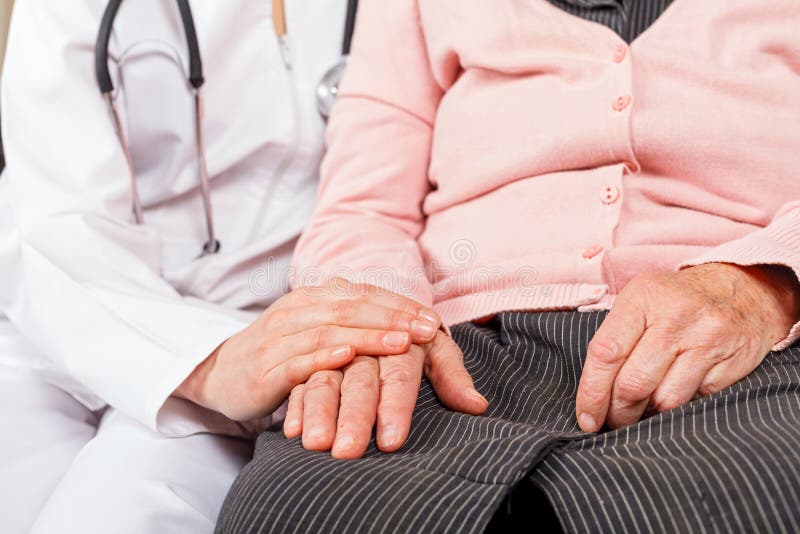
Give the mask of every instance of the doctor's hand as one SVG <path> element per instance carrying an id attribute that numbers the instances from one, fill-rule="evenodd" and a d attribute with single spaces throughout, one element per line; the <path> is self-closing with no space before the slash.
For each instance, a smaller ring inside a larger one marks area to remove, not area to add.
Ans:
<path id="1" fill-rule="evenodd" d="M 431 343 L 412 345 L 406 354 L 378 358 L 358 355 L 344 370 L 316 372 L 308 382 L 295 388 L 291 393 L 284 429 L 285 436 L 292 438 L 302 435 L 302 442 L 305 449 L 322 451 L 331 450 L 334 457 L 342 459 L 360 458 L 367 449 L 375 426 L 377 447 L 384 452 L 394 452 L 404 444 L 408 436 L 423 372 L 431 382 L 439 398 L 445 406 L 453 410 L 475 415 L 484 413 L 489 403 L 475 389 L 471 378 L 464 367 L 462 352 L 449 335 L 440 331 Z"/>
<path id="2" fill-rule="evenodd" d="M 324 287 L 309 287 L 297 289 L 278 300 L 253 323 L 227 340 L 196 368 L 174 394 L 238 421 L 247 421 L 268 415 L 281 405 L 294 387 L 305 382 L 317 371 L 339 369 L 351 363 L 356 355 L 366 353 L 381 356 L 406 354 L 413 343 L 426 343 L 434 339 L 442 323 L 436 313 L 414 301 L 368 285 L 354 284 L 338 279 Z"/>
<path id="3" fill-rule="evenodd" d="M 618 296 L 610 312 L 590 343 L 577 394 L 577 415 L 580 426 L 585 432 L 598 432 L 604 424 L 611 428 L 619 428 L 637 422 L 649 408 L 661 412 L 675 408 L 695 398 L 716 393 L 749 375 L 763 360 L 773 345 L 783 339 L 800 317 L 800 287 L 793 272 L 785 268 L 763 266 L 741 267 L 732 264 L 710 263 L 672 273 L 640 275 L 631 281 Z"/>

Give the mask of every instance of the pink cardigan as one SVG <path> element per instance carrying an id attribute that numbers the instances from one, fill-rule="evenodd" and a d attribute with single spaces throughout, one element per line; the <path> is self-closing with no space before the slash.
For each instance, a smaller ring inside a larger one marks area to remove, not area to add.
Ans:
<path id="1" fill-rule="evenodd" d="M 629 47 L 609 28 L 573 16 L 541 0 L 364 0 L 349 67 L 330 125 L 318 207 L 295 252 L 295 284 L 306 284 L 333 273 L 383 286 L 435 305 L 448 325 L 508 310 L 609 308 L 614 296 L 635 274 L 717 261 L 741 264 L 782 264 L 800 272 L 800 202 L 800 148 L 800 0 L 678 0 Z M 778 349 L 799 336 L 797 325 Z"/>

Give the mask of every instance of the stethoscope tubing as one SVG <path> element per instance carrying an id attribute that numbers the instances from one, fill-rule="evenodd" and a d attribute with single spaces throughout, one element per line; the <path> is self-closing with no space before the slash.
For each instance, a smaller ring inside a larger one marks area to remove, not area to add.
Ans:
<path id="1" fill-rule="evenodd" d="M 205 82 L 202 60 L 194 18 L 188 0 L 176 0 L 185 34 L 189 60 L 188 83 L 194 95 L 197 160 L 208 238 L 200 256 L 219 252 L 220 242 L 216 239 L 212 213 L 210 180 L 208 174 L 202 125 L 203 119 L 203 102 L 201 89 Z M 109 67 L 109 46 L 114 24 L 123 0 L 109 0 L 101 20 L 95 47 L 95 71 L 99 90 L 107 103 L 113 126 L 124 153 L 130 176 L 134 221 L 139 225 L 144 224 L 143 211 L 131 152 L 115 101 L 115 89 Z M 332 105 L 322 97 L 323 93 L 335 98 L 352 42 L 359 0 L 348 0 L 340 61 L 325 74 L 318 88 L 318 110 L 327 121 Z M 283 0 L 273 0 L 273 21 L 286 68 L 292 70 Z"/>
<path id="2" fill-rule="evenodd" d="M 115 89 L 110 73 L 108 60 L 110 39 L 118 12 L 123 0 L 110 0 L 102 17 L 95 48 L 95 68 L 98 85 L 102 94 L 112 93 Z M 189 68 L 188 83 L 195 89 L 200 89 L 204 83 L 203 66 L 194 18 L 188 0 L 176 0 L 185 34 L 189 59 Z"/>
<path id="3" fill-rule="evenodd" d="M 195 24 L 188 0 L 176 0 L 185 35 L 189 59 L 189 68 L 188 83 L 194 93 L 195 129 L 195 139 L 202 196 L 208 238 L 202 249 L 201 256 L 218 252 L 220 248 L 220 242 L 216 239 L 211 201 L 210 182 L 207 169 L 202 125 L 203 113 L 203 102 L 201 89 L 204 84 L 203 66 Z M 114 86 L 110 73 L 108 61 L 110 40 L 116 18 L 123 0 L 110 0 L 102 17 L 95 48 L 95 67 L 98 86 L 108 105 L 114 128 L 123 150 L 130 176 L 134 219 L 137 225 L 144 224 L 143 210 L 130 147 L 124 132 L 114 97 Z"/>
<path id="4" fill-rule="evenodd" d="M 343 37 L 342 50 L 342 56 L 349 56 L 355 28 L 355 25 L 358 7 L 358 0 L 348 0 L 345 25 Z"/>

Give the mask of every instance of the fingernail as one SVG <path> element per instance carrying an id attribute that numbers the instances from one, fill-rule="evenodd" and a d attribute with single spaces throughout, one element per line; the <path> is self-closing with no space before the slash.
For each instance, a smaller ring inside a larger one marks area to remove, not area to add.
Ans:
<path id="1" fill-rule="evenodd" d="M 349 435 L 345 435 L 337 438 L 334 444 L 333 452 L 348 452 L 354 447 L 355 443 L 355 439 Z"/>
<path id="2" fill-rule="evenodd" d="M 382 446 L 387 447 L 392 447 L 396 445 L 399 440 L 399 433 L 396 427 L 392 426 L 388 426 L 383 429 L 381 433 L 381 437 L 380 441 Z"/>
<path id="3" fill-rule="evenodd" d="M 385 334 L 383 338 L 383 342 L 385 346 L 390 348 L 397 349 L 405 347 L 409 342 L 409 335 L 404 332 L 390 332 Z"/>
<path id="4" fill-rule="evenodd" d="M 428 321 L 434 324 L 439 324 L 439 318 L 431 311 L 427 309 L 422 309 L 418 311 L 418 316 L 419 316 Z"/>
<path id="5" fill-rule="evenodd" d="M 287 419 L 285 422 L 285 431 L 291 434 L 295 434 L 299 428 L 300 424 L 298 419 Z"/>
<path id="6" fill-rule="evenodd" d="M 582 429 L 587 432 L 595 432 L 596 430 L 597 424 L 594 418 L 590 414 L 586 413 L 582 413 L 579 417 L 579 422 Z"/>
<path id="7" fill-rule="evenodd" d="M 343 358 L 349 355 L 350 351 L 350 347 L 348 346 L 343 346 L 337 348 L 333 350 L 331 354 L 333 358 Z"/>
<path id="8" fill-rule="evenodd" d="M 488 400 L 476 390 L 473 389 L 470 391 L 470 395 L 478 399 L 479 399 L 486 404 L 488 404 Z"/>
<path id="9" fill-rule="evenodd" d="M 436 332 L 436 326 L 432 323 L 425 320 L 415 320 L 411 322 L 411 329 L 414 334 L 419 337 L 426 339 L 430 338 L 434 336 Z"/>
<path id="10" fill-rule="evenodd" d="M 324 436 L 324 431 L 320 428 L 312 428 L 308 430 L 307 439 L 313 442 L 321 441 Z"/>

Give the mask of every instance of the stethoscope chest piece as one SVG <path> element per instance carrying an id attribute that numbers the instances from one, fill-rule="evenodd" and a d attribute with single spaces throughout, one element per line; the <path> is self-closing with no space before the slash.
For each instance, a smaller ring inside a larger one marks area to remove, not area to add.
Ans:
<path id="1" fill-rule="evenodd" d="M 340 85 L 348 62 L 354 31 L 358 6 L 358 0 L 348 0 L 342 47 L 342 53 L 339 59 L 324 75 L 317 87 L 317 105 L 319 112 L 324 119 L 328 121 L 338 96 Z"/>
<path id="2" fill-rule="evenodd" d="M 343 55 L 336 64 L 325 73 L 317 87 L 317 106 L 320 113 L 326 120 L 330 117 L 333 107 L 337 99 L 340 84 L 342 80 L 348 61 L 348 56 Z"/>

